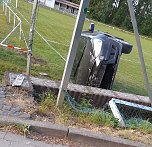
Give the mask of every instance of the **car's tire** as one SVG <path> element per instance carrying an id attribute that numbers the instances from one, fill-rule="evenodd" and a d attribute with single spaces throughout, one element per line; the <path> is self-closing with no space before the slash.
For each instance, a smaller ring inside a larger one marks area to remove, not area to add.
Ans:
<path id="1" fill-rule="evenodd" d="M 122 53 L 127 54 L 129 54 L 132 50 L 133 46 L 127 42 L 119 39 L 115 39 L 122 44 Z"/>

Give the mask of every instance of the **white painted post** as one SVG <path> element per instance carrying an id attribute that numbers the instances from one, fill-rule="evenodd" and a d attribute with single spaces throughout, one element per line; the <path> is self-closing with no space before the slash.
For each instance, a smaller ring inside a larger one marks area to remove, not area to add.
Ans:
<path id="1" fill-rule="evenodd" d="M 9 18 L 8 19 L 9 24 L 11 20 L 11 13 L 9 9 L 9 17 L 8 15 Z"/>
<path id="2" fill-rule="evenodd" d="M 109 101 L 109 105 L 113 114 L 116 119 L 118 119 L 119 123 L 121 127 L 126 127 L 125 123 L 121 115 L 121 113 L 120 113 L 118 108 L 114 100 L 113 99 Z"/>
<path id="3" fill-rule="evenodd" d="M 18 0 L 16 0 L 16 8 L 18 8 Z"/>
<path id="4" fill-rule="evenodd" d="M 6 41 L 9 36 L 15 31 L 18 26 L 19 28 L 20 23 L 16 25 L 14 29 L 13 27 L 13 29 L 5 38 L 5 39 L 0 42 L 2 44 Z"/>
<path id="5" fill-rule="evenodd" d="M 16 16 L 14 14 L 14 23 L 13 28 L 15 28 L 16 22 Z"/>
<path id="6" fill-rule="evenodd" d="M 141 43 L 139 34 L 138 29 L 137 23 L 135 15 L 134 8 L 132 2 L 132 0 L 127 0 L 128 2 L 129 9 L 131 17 L 131 19 L 135 35 L 136 41 L 137 46 L 139 54 L 141 65 L 144 77 L 145 83 L 147 90 L 148 94 L 151 104 L 152 107 L 152 95 L 151 91 L 148 77 L 145 64 L 144 57 L 143 55 Z"/>
<path id="7" fill-rule="evenodd" d="M 81 33 L 83 28 L 83 26 L 85 19 L 86 15 L 89 5 L 90 0 L 81 0 L 81 1 L 78 14 L 77 17 L 76 24 L 75 22 L 75 27 L 74 29 L 72 38 L 67 59 L 63 75 L 61 83 L 59 90 L 57 101 L 56 105 L 58 106 L 62 106 L 64 99 L 64 90 L 67 90 L 67 88 L 70 76 L 74 61 L 76 54 L 77 49 L 80 37 L 81 37 Z"/>
<path id="8" fill-rule="evenodd" d="M 5 7 L 5 14 L 7 17 L 7 4 Z"/>
<path id="9" fill-rule="evenodd" d="M 3 0 L 3 12 L 5 12 L 5 5 Z"/>
<path id="10" fill-rule="evenodd" d="M 20 29 L 19 36 L 19 40 L 23 39 L 22 38 L 22 22 L 20 22 Z"/>

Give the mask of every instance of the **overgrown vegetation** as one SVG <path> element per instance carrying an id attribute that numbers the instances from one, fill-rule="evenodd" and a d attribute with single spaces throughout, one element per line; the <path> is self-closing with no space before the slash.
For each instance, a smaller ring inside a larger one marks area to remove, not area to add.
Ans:
<path id="1" fill-rule="evenodd" d="M 41 101 L 37 110 L 37 113 L 44 116 L 49 116 L 49 114 L 50 112 L 54 114 L 55 118 L 55 119 L 59 120 L 57 119 L 64 121 L 61 123 L 65 123 L 65 124 L 69 123 L 70 124 L 74 118 L 76 124 L 77 123 L 86 123 L 99 125 L 103 125 L 113 127 L 119 127 L 118 122 L 114 117 L 113 115 L 107 112 L 105 112 L 101 110 L 95 110 L 91 113 L 92 112 L 88 113 L 78 112 L 72 109 L 66 101 L 61 109 L 55 106 L 56 102 L 56 96 L 53 95 L 49 93 L 48 93 L 44 95 L 43 96 L 42 101 Z M 86 100 L 82 99 L 80 103 L 82 107 L 90 107 L 91 104 Z"/>
<path id="2" fill-rule="evenodd" d="M 126 122 L 127 126 L 127 128 L 131 129 L 135 129 L 139 131 L 141 131 L 145 133 L 151 133 L 152 135 L 152 123 L 151 123 L 147 120 L 137 119 L 133 118 L 131 119 Z"/>
<path id="3" fill-rule="evenodd" d="M 114 118 L 113 114 L 102 110 L 94 109 L 93 112 L 87 113 L 78 112 L 71 108 L 67 102 L 65 102 L 62 108 L 59 108 L 55 106 L 56 102 L 56 96 L 53 95 L 49 93 L 46 93 L 43 97 L 36 111 L 37 114 L 44 116 L 49 116 L 50 114 L 50 113 L 54 115 L 55 122 L 59 120 L 60 123 L 63 123 L 67 125 L 88 124 L 100 126 L 105 126 L 120 129 L 119 126 L 118 120 Z M 134 129 L 141 132 L 146 133 L 152 134 L 152 122 L 151 124 L 148 120 L 136 119 L 133 118 L 128 120 L 127 119 L 126 124 L 127 124 L 126 129 Z M 90 104 L 88 100 L 84 99 L 81 99 L 83 100 L 79 103 L 83 106 L 81 107 L 90 107 L 91 104 Z M 74 119 L 74 123 L 73 121 Z"/>

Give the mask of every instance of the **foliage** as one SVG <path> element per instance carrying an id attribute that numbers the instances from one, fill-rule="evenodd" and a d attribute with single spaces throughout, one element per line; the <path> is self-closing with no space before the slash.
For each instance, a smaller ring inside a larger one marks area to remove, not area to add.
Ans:
<path id="1" fill-rule="evenodd" d="M 119 0 L 119 4 L 118 2 L 117 4 L 115 0 L 94 0 L 90 1 L 90 11 L 88 17 L 94 20 L 100 21 L 100 22 L 114 25 L 115 26 L 123 28 L 130 31 L 131 29 L 132 31 L 132 26 L 130 16 L 128 7 L 127 0 Z M 140 33 L 147 36 L 152 36 L 152 24 L 151 26 L 152 18 L 152 1 L 150 0 L 142 0 L 136 1 L 138 0 L 132 0 L 136 15 Z M 72 2 L 79 3 L 79 0 L 71 0 Z"/>
<path id="2" fill-rule="evenodd" d="M 131 129 L 135 129 L 141 131 L 145 133 L 152 133 L 152 123 L 149 122 L 149 120 L 144 120 L 135 118 L 131 118 L 133 119 L 130 119 L 126 121 L 127 127 L 127 128 Z"/>
<path id="3" fill-rule="evenodd" d="M 113 116 L 113 115 L 107 112 L 105 112 L 102 110 L 95 110 L 94 108 L 94 112 L 90 113 L 85 113 L 77 112 L 72 109 L 67 102 L 65 102 L 62 108 L 58 108 L 55 106 L 56 102 L 56 96 L 50 93 L 46 93 L 42 98 L 42 101 L 41 101 L 39 106 L 36 112 L 41 115 L 45 116 L 46 115 L 50 115 L 48 114 L 50 111 L 54 113 L 56 117 L 61 120 L 61 118 L 64 122 L 65 123 L 71 119 L 72 118 L 76 118 L 74 119 L 78 122 L 76 123 L 87 123 L 99 125 L 104 125 L 112 127 L 117 127 L 119 126 L 118 122 Z M 82 99 L 80 103 L 81 106 L 86 108 L 91 106 L 90 102 L 88 100 L 84 99 Z"/>
<path id="4" fill-rule="evenodd" d="M 101 109 L 93 109 L 94 111 L 87 113 L 78 112 L 71 108 L 67 102 L 64 102 L 64 104 L 62 108 L 58 108 L 55 106 L 56 102 L 56 96 L 50 93 L 46 93 L 43 97 L 41 102 L 37 110 L 37 113 L 41 112 L 41 114 L 46 115 L 51 112 L 51 113 L 53 112 L 55 117 L 57 117 L 54 119 L 59 119 L 60 121 L 62 120 L 64 124 L 68 124 L 68 122 L 75 120 L 75 123 L 88 124 L 92 124 L 100 126 L 106 126 L 114 128 L 119 128 L 119 123 L 117 119 L 109 112 L 104 111 Z M 152 134 L 152 123 L 151 123 L 147 120 L 145 120 L 132 118 L 128 120 L 126 120 L 126 129 L 133 129 L 137 130 L 141 132 L 148 133 Z M 82 105 L 82 107 L 86 107 L 87 108 L 91 106 L 90 102 L 84 98 L 80 101 L 80 105 Z"/>

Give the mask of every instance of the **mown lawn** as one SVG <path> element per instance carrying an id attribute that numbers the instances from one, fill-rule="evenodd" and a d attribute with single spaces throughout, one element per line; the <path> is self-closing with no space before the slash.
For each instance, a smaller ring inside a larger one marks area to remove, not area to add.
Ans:
<path id="1" fill-rule="evenodd" d="M 75 21 L 75 17 L 42 7 L 39 7 L 37 17 L 36 30 L 43 36 L 47 39 L 52 47 L 49 47 L 36 33 L 34 38 L 33 55 L 36 59 L 36 62 L 33 62 L 31 70 L 31 75 L 39 75 L 39 72 L 44 72 L 48 73 L 50 78 L 56 80 L 60 80 L 62 76 L 63 71 L 65 62 L 52 48 L 56 49 L 65 59 L 68 52 L 70 42 Z M 114 85 L 113 89 L 115 90 L 138 94 L 143 95 L 147 95 L 146 91 L 144 87 L 144 82 L 139 60 L 137 47 L 136 46 L 135 39 L 133 34 L 124 32 L 112 27 L 109 27 L 103 24 L 94 21 L 97 30 L 102 30 L 100 31 L 108 32 L 114 35 L 122 38 L 134 45 L 133 52 L 129 55 L 122 55 L 120 63 Z M 0 50 L 0 62 L 1 66 L 6 67 L 0 71 L 1 77 L 5 70 L 20 71 L 25 72 L 26 64 L 26 57 L 16 55 L 13 51 L 14 57 L 10 57 L 9 52 L 8 51 Z M 151 56 L 152 48 L 152 39 L 147 39 L 141 38 L 147 69 L 148 73 L 151 85 L 152 85 L 152 60 Z M 28 21 L 30 21 L 31 11 L 32 5 L 22 0 L 19 1 L 19 6 L 18 10 L 26 17 Z M 4 15 L 0 15 L 0 40 L 5 37 L 5 35 L 10 31 L 13 21 L 10 25 L 6 23 L 6 19 Z M 23 40 L 20 42 L 18 41 L 17 32 L 8 39 L 9 44 L 15 44 L 13 45 L 25 47 L 25 44 Z M 28 39 L 29 25 L 17 11 L 16 12 L 22 20 L 23 26 L 23 30 L 27 39 Z M 88 29 L 90 21 L 86 21 L 84 26 L 84 30 Z M 7 54 L 8 58 L 4 58 L 7 60 L 2 59 L 3 54 Z M 2 9 L 2 5 L 0 8 L 0 14 L 3 14 Z M 14 2 L 14 0 L 11 1 Z"/>

